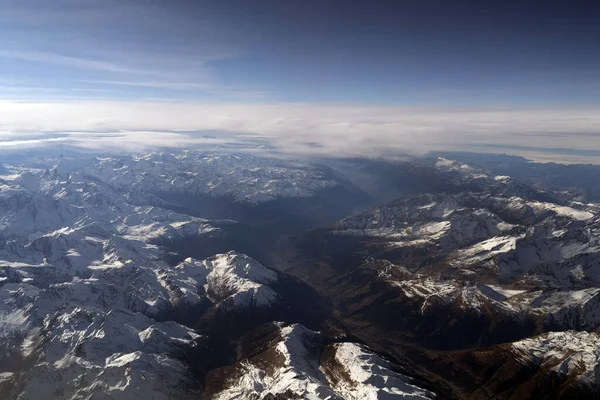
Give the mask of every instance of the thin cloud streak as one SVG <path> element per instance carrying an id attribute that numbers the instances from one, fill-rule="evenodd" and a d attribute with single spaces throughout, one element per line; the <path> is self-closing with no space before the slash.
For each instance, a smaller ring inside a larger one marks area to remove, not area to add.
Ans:
<path id="1" fill-rule="evenodd" d="M 213 88 L 215 85 L 208 83 L 186 82 L 151 81 L 87 81 L 87 83 L 101 84 L 105 85 L 126 86 L 142 87 L 157 88 L 176 89 L 187 90 L 206 89 Z"/>
<path id="2" fill-rule="evenodd" d="M 233 97 L 248 98 L 263 99 L 273 95 L 267 91 L 253 91 L 242 88 L 230 87 L 208 82 L 207 83 L 193 82 L 183 82 L 179 81 L 175 82 L 167 81 L 84 81 L 81 83 L 86 83 L 119 86 L 126 86 L 146 88 L 151 88 L 186 91 L 196 91 L 210 93 L 220 95 L 225 95 Z"/>
<path id="3" fill-rule="evenodd" d="M 213 26 L 209 15 L 201 19 L 186 15 L 169 15 L 177 10 L 166 5 L 108 0 L 100 2 L 57 0 L 51 3 L 41 0 L 25 0 L 17 2 L 0 0 L 0 66 L 5 77 L 26 81 L 25 86 L 60 86 L 64 92 L 86 80 L 91 88 L 113 90 L 112 98 L 145 98 L 150 90 L 155 88 L 155 96 L 162 97 L 165 91 L 172 91 L 171 96 L 178 97 L 176 91 L 196 91 L 200 95 L 210 87 L 225 86 L 218 78 L 213 63 L 238 57 L 244 53 L 236 44 L 223 39 L 227 33 Z M 229 97 L 247 98 L 254 88 L 226 88 L 219 91 L 231 90 Z M 32 99 L 36 99 L 36 91 L 31 91 Z"/>
<path id="4" fill-rule="evenodd" d="M 77 68 L 97 70 L 112 72 L 117 72 L 143 74 L 151 73 L 150 71 L 146 71 L 133 69 L 109 62 L 103 61 L 93 60 L 51 53 L 37 52 L 4 51 L 0 51 L 0 57 L 5 58 L 44 63 L 55 64 Z"/>
<path id="5" fill-rule="evenodd" d="M 49 83 L 63 86 L 45 90 L 66 94 L 73 89 L 67 86 L 85 85 L 89 88 L 75 88 L 81 91 L 110 93 L 109 98 L 120 99 L 128 94 L 134 97 L 140 97 L 129 89 L 155 89 L 172 92 L 172 98 L 178 98 L 178 92 L 183 91 L 198 95 L 207 94 L 214 94 L 230 98 L 250 98 L 263 99 L 270 96 L 269 92 L 263 90 L 259 91 L 229 86 L 218 83 L 211 75 L 208 64 L 223 57 L 230 57 L 232 54 L 226 54 L 170 60 L 153 59 L 142 56 L 127 60 L 117 54 L 103 54 L 105 59 L 93 59 L 74 57 L 51 53 L 0 50 L 0 59 L 11 59 L 35 63 L 41 66 L 48 65 L 64 66 L 70 69 L 78 69 L 103 74 L 102 79 L 75 79 L 67 77 Z M 35 99 L 40 91 L 37 86 L 29 85 L 20 86 L 13 86 L 15 92 L 28 93 L 26 89 L 30 87 L 31 99 Z M 8 92 L 9 87 L 5 86 L 0 88 Z M 181 80 L 189 77 L 193 79 L 189 80 Z"/>

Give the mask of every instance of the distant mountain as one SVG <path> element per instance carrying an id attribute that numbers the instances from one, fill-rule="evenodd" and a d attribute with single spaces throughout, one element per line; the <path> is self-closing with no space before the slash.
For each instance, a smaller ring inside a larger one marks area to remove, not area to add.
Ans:
<path id="1" fill-rule="evenodd" d="M 485 154 L 457 152 L 433 154 L 432 158 L 436 159 L 438 155 L 462 162 L 470 165 L 485 169 L 496 175 L 508 175 L 518 180 L 542 189 L 547 188 L 557 191 L 566 191 L 592 201 L 600 202 L 600 165 L 582 164 L 568 164 L 531 162 L 524 157 L 498 154 Z"/>

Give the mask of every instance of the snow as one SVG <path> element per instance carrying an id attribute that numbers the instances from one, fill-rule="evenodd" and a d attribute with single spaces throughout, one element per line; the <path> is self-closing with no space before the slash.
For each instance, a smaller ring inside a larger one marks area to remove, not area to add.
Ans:
<path id="1" fill-rule="evenodd" d="M 453 213 L 463 208 L 458 205 L 458 202 L 452 197 L 448 197 L 448 198 L 437 204 L 431 209 L 433 218 L 448 218 Z"/>
<path id="2" fill-rule="evenodd" d="M 474 245 L 457 251 L 455 263 L 460 267 L 464 267 L 481 262 L 498 254 L 510 252 L 515 250 L 517 241 L 521 237 L 507 236 L 497 236 L 475 244 Z"/>
<path id="3" fill-rule="evenodd" d="M 278 296 L 268 285 L 274 283 L 278 280 L 276 273 L 242 253 L 231 251 L 225 254 L 216 255 L 204 261 L 199 261 L 189 258 L 170 270 L 164 269 L 158 273 L 159 283 L 169 292 L 173 302 L 183 300 L 189 305 L 199 304 L 204 295 L 219 307 L 228 307 L 232 306 L 236 308 L 259 307 L 267 307 L 278 302 Z"/>
<path id="4" fill-rule="evenodd" d="M 536 202 L 529 202 L 528 204 L 535 208 L 535 209 L 543 211 L 548 210 L 555 212 L 559 216 L 571 218 L 575 220 L 585 221 L 593 218 L 594 214 L 585 210 L 581 210 L 566 206 L 561 206 L 550 203 Z"/>
<path id="5" fill-rule="evenodd" d="M 308 197 L 320 190 L 344 186 L 317 167 L 250 156 L 181 152 L 81 158 L 64 157 L 47 170 L 8 165 L 0 182 L 0 337 L 16 356 L 31 357 L 26 378 L 10 364 L 0 376 L 0 382 L 25 382 L 20 400 L 40 398 L 39 394 L 63 393 L 63 399 L 95 398 L 103 394 L 113 399 L 141 399 L 198 398 L 188 367 L 176 354 L 188 354 L 200 337 L 196 332 L 164 317 L 202 305 L 223 311 L 276 306 L 280 300 L 273 287 L 279 282 L 277 273 L 241 253 L 231 252 L 200 260 L 188 259 L 173 268 L 166 263 L 161 241 L 208 237 L 221 233 L 210 221 L 169 211 L 155 193 L 192 196 L 230 196 L 238 201 L 261 202 L 283 197 Z M 441 158 L 435 164 L 454 180 L 448 183 L 475 182 L 480 191 L 416 195 L 341 221 L 335 234 L 369 235 L 388 241 L 403 258 L 406 279 L 385 272 L 378 275 L 415 302 L 417 309 L 426 314 L 432 305 L 455 303 L 476 314 L 489 307 L 520 319 L 531 315 L 537 322 L 565 329 L 596 329 L 600 324 L 600 267 L 596 256 L 600 251 L 600 231 L 597 226 L 598 204 L 572 202 L 567 205 L 536 201 L 527 191 L 505 176 L 488 177 L 484 171 Z M 430 398 L 434 395 L 418 387 L 386 361 L 360 344 L 335 343 L 335 358 L 353 383 L 332 379 L 320 363 L 321 335 L 298 325 L 280 326 L 281 339 L 271 347 L 282 357 L 282 366 L 268 373 L 250 362 L 242 363 L 245 373 L 218 398 L 246 398 L 253 394 L 283 394 L 289 389 L 303 398 Z M 530 352 L 560 373 L 576 372 L 578 363 L 586 365 L 582 376 L 591 379 L 597 360 L 597 336 L 565 331 L 517 343 L 514 349 Z"/>
<path id="6" fill-rule="evenodd" d="M 232 195 L 237 199 L 255 202 L 267 201 L 279 197 L 306 197 L 312 195 L 315 191 L 339 186 L 340 183 L 328 177 L 320 169 L 279 160 L 254 157 L 250 155 L 214 154 L 191 152 L 183 152 L 174 154 L 158 153 L 150 153 L 138 156 L 105 157 L 92 160 L 82 168 L 82 173 L 91 175 L 107 183 L 115 188 L 143 189 L 152 191 L 181 192 L 187 194 Z M 61 171 L 64 175 L 74 169 L 67 168 Z"/>
<path id="7" fill-rule="evenodd" d="M 349 400 L 375 400 L 389 398 L 400 398 L 410 400 L 418 400 L 433 399 L 437 397 L 431 392 L 421 388 L 411 383 L 411 379 L 399 373 L 393 371 L 388 362 L 359 345 L 354 343 L 339 343 L 334 345 L 335 349 L 335 357 L 347 373 L 347 377 L 350 381 L 343 379 L 337 380 L 337 384 L 331 383 L 335 390 L 343 398 Z"/>
<path id="8" fill-rule="evenodd" d="M 0 312 L 0 336 L 7 331 L 11 332 L 16 330 L 25 331 L 27 328 L 27 323 L 28 319 L 26 314 L 24 310 L 17 310 L 11 313 L 4 313 Z"/>
<path id="9" fill-rule="evenodd" d="M 443 167 L 449 167 L 453 165 L 454 163 L 454 161 L 450 160 L 440 157 L 438 157 L 436 163 L 436 165 L 438 168 Z"/>
<path id="10" fill-rule="evenodd" d="M 319 333 L 308 329 L 298 324 L 286 326 L 279 324 L 281 337 L 274 347 L 284 360 L 281 366 L 278 362 L 274 371 L 266 371 L 247 361 L 241 362 L 238 377 L 228 383 L 226 388 L 213 398 L 220 400 L 241 399 L 249 398 L 264 399 L 274 396 L 286 396 L 291 392 L 299 398 L 310 400 L 341 400 L 399 398 L 419 400 L 436 398 L 434 394 L 411 383 L 411 379 L 394 371 L 391 364 L 363 347 L 353 343 L 338 343 L 333 345 L 336 359 L 340 365 L 327 365 L 320 363 L 317 352 L 321 342 Z M 340 376 L 351 376 L 352 382 L 336 379 Z"/>
<path id="11" fill-rule="evenodd" d="M 527 290 L 513 289 L 509 289 L 503 288 L 497 285 L 493 285 L 489 284 L 488 285 L 484 285 L 496 292 L 507 298 L 507 299 L 520 294 L 527 292 Z"/>
<path id="12" fill-rule="evenodd" d="M 451 221 L 441 221 L 439 222 L 435 222 L 427 223 L 423 225 L 419 226 L 415 226 L 412 231 L 412 234 L 419 236 L 423 235 L 423 236 L 427 235 L 433 238 L 438 238 L 449 229 L 451 225 Z"/>
<path id="13" fill-rule="evenodd" d="M 318 338 L 318 333 L 311 331 L 298 324 L 285 327 L 281 327 L 281 339 L 276 345 L 276 350 L 285 360 L 282 366 L 277 368 L 270 374 L 250 363 L 245 363 L 241 366 L 243 370 L 239 379 L 230 383 L 226 389 L 213 398 L 217 400 L 244 399 L 253 396 L 260 399 L 266 398 L 270 395 L 282 395 L 291 392 L 303 399 L 312 400 L 320 400 L 324 399 L 335 400 L 342 400 L 328 385 L 323 373 L 319 369 L 318 358 L 309 356 L 307 347 L 312 342 L 316 342 Z"/>
<path id="14" fill-rule="evenodd" d="M 194 331 L 173 321 L 157 322 L 174 311 L 202 303 L 220 307 L 268 307 L 279 300 L 269 285 L 277 281 L 277 274 L 243 254 L 231 252 L 203 261 L 189 259 L 172 269 L 165 261 L 164 249 L 154 245 L 155 241 L 189 238 L 220 233 L 209 221 L 177 213 L 155 204 L 152 191 L 159 190 L 207 193 L 198 174 L 203 158 L 196 154 L 180 159 L 150 154 L 142 157 L 112 157 L 84 160 L 62 160 L 54 169 L 46 170 L 11 167 L 12 174 L 0 183 L 0 230 L 3 240 L 0 252 L 0 333 L 7 346 L 23 357 L 32 357 L 33 367 L 27 374 L 20 399 L 38 399 L 40 393 L 63 393 L 63 399 L 94 398 L 102 394 L 115 399 L 144 398 L 160 399 L 198 397 L 191 389 L 198 384 L 191 379 L 187 366 L 175 357 L 189 352 L 199 337 Z M 254 199 L 284 195 L 301 197 L 338 184 L 316 171 L 282 163 L 270 166 L 269 186 L 262 195 L 260 186 L 252 188 Z M 239 179 L 244 170 L 238 164 L 225 169 L 227 158 L 208 171 L 223 194 L 241 184 L 256 185 L 260 182 L 251 177 Z M 244 164 L 259 164 L 251 174 L 262 176 L 264 160 L 242 157 Z M 21 382 L 21 371 L 9 370 L 3 378 Z M 287 187 L 286 178 L 297 176 L 298 184 Z M 243 188 L 237 195 L 240 199 L 249 197 Z"/>
<path id="15" fill-rule="evenodd" d="M 398 281 L 391 280 L 390 283 L 402 289 L 405 295 L 409 298 L 417 298 L 421 299 L 422 304 L 420 309 L 421 313 L 425 313 L 429 307 L 430 303 L 434 303 L 440 301 L 450 303 L 459 291 L 456 282 L 448 281 L 438 281 L 428 278 L 419 278 L 415 279 Z"/>
<path id="16" fill-rule="evenodd" d="M 73 393 L 73 398 L 78 398 L 75 394 L 78 390 L 111 394 L 116 399 L 137 398 L 142 394 L 159 399 L 168 399 L 171 393 L 179 393 L 182 399 L 187 395 L 178 388 L 181 384 L 190 385 L 187 368 L 180 362 L 168 356 L 176 349 L 187 349 L 198 335 L 174 322 L 157 322 L 143 315 L 123 310 L 118 311 L 112 310 L 107 313 L 76 308 L 53 319 L 46 319 L 40 332 L 33 331 L 23 346 L 23 353 L 30 354 L 41 334 L 48 339 L 44 347 L 44 358 L 46 362 L 35 367 L 28 376 L 20 398 L 26 399 L 35 398 L 37 393 L 53 393 L 57 390 L 67 393 Z M 89 382 L 89 386 L 76 386 L 83 379 Z M 56 379 L 61 376 L 67 379 Z"/>
<path id="17" fill-rule="evenodd" d="M 596 387 L 600 383 L 597 374 L 597 367 L 600 363 L 600 338 L 597 333 L 587 332 L 565 331 L 567 332 L 551 332 L 513 343 L 512 345 L 516 352 L 533 357 L 541 367 L 547 368 L 566 378 L 573 379 Z"/>
<path id="18" fill-rule="evenodd" d="M 6 381 L 11 380 L 14 375 L 13 373 L 9 372 L 3 372 L 1 373 L 0 374 L 0 384 L 1 384 Z"/>

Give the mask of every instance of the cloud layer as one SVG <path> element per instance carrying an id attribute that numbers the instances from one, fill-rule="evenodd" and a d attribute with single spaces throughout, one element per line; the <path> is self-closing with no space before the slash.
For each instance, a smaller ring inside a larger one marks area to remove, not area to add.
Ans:
<path id="1" fill-rule="evenodd" d="M 600 151 L 600 111 L 597 107 L 581 108 L 558 107 L 547 108 L 431 107 L 399 107 L 320 104 L 271 104 L 87 101 L 63 102 L 0 102 L 0 139 L 5 142 L 0 147 L 33 146 L 58 142 L 95 149 L 145 149 L 153 147 L 187 147 L 206 143 L 207 139 L 190 131 L 216 131 L 245 136 L 257 137 L 267 141 L 281 153 L 301 155 L 370 156 L 404 153 L 418 154 L 435 150 L 455 150 L 501 152 L 529 155 L 534 158 L 545 157 L 549 160 L 594 162 L 593 151 Z"/>

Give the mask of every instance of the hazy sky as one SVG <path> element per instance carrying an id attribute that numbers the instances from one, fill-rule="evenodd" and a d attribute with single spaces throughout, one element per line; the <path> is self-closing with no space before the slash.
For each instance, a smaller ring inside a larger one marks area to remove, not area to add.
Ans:
<path id="1" fill-rule="evenodd" d="M 441 141 L 450 142 L 447 131 L 456 136 L 455 144 L 530 146 L 530 133 L 554 132 L 544 147 L 596 147 L 600 98 L 600 4 L 595 1 L 462 1 L 458 0 L 320 1 L 234 0 L 226 1 L 142 0 L 0 0 L 0 130 L 5 133 L 58 131 L 75 128 L 84 130 L 155 129 L 208 129 L 216 125 L 256 134 L 267 125 L 269 134 L 289 137 L 294 130 L 300 143 L 319 132 L 328 132 L 350 123 L 356 137 L 401 145 L 417 143 L 426 149 Z M 414 140 L 415 130 L 410 109 L 419 108 L 421 141 Z M 192 122 L 186 113 L 219 117 L 219 123 Z M 24 101 L 47 117 L 28 120 Z M 110 115 L 124 107 L 133 109 L 129 120 Z M 159 116 L 148 114 L 160 103 L 170 104 Z M 590 139 L 588 145 L 572 139 L 583 133 Z M 255 114 L 265 119 L 260 127 L 255 123 Z"/>

